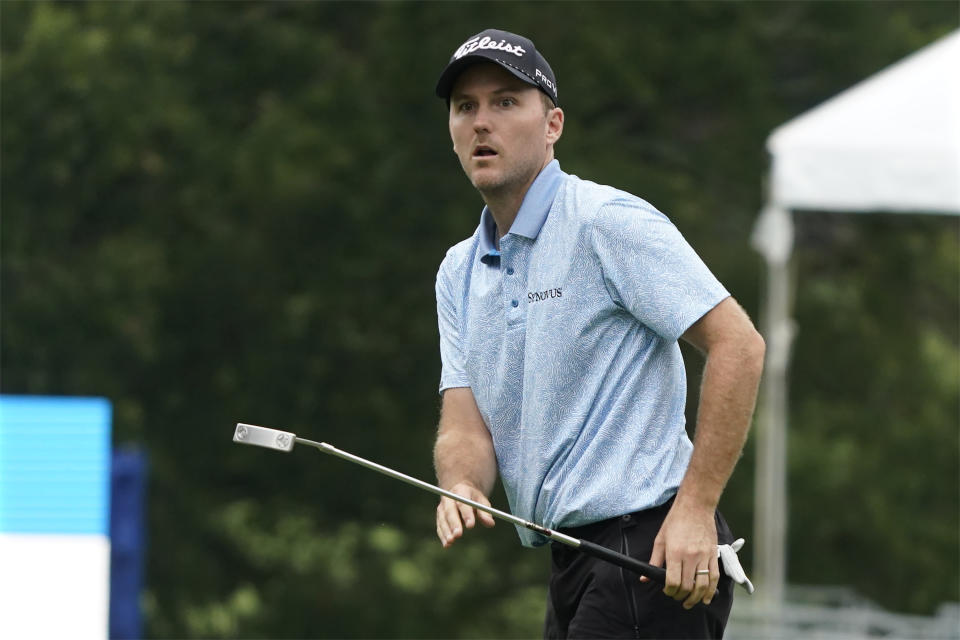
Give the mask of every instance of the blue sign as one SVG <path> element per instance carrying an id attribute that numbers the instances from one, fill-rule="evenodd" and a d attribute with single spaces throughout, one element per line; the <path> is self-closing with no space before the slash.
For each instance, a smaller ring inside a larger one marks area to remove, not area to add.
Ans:
<path id="1" fill-rule="evenodd" d="M 111 447 L 111 404 L 104 398 L 92 398 L 2 395 L 0 399 L 0 533 L 37 534 L 88 534 L 109 536 Z"/>

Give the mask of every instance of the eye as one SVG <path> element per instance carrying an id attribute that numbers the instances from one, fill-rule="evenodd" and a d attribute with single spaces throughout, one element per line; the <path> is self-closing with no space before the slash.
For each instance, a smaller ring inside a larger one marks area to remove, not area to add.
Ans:
<path id="1" fill-rule="evenodd" d="M 511 97 L 505 97 L 500 100 L 499 103 L 501 107 L 508 107 L 516 104 L 516 100 Z"/>
<path id="2" fill-rule="evenodd" d="M 466 113 L 472 111 L 474 108 L 474 104 L 470 102 L 462 102 L 457 105 L 457 111 L 461 113 Z"/>

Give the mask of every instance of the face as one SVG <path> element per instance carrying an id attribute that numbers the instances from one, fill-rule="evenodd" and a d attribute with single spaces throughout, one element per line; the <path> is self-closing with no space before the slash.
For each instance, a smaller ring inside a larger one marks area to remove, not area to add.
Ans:
<path id="1" fill-rule="evenodd" d="M 458 78 L 451 93 L 449 127 L 454 149 L 467 176 L 481 193 L 495 195 L 526 189 L 540 171 L 553 157 L 553 145 L 562 133 L 563 114 L 560 109 L 545 110 L 540 90 L 521 81 L 497 65 L 490 63 L 480 63 L 468 67 Z"/>

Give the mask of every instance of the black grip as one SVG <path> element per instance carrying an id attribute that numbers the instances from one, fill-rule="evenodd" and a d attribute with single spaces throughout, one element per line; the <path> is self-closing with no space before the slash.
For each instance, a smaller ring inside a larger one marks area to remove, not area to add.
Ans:
<path id="1" fill-rule="evenodd" d="M 665 569 L 636 559 L 603 546 L 581 539 L 579 543 L 579 550 L 594 557 L 605 560 L 638 574 L 646 577 L 660 584 L 665 584 Z"/>

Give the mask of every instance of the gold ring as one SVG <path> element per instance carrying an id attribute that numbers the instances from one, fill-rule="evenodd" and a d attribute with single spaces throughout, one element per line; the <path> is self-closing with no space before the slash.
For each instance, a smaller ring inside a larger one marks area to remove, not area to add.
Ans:
<path id="1" fill-rule="evenodd" d="M 701 569 L 703 570 L 698 570 L 696 571 L 696 575 L 709 575 L 711 570 L 707 569 Z"/>

